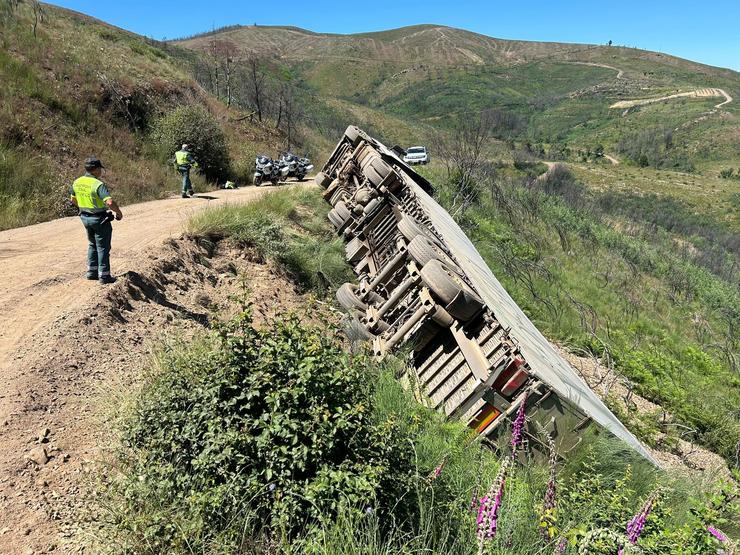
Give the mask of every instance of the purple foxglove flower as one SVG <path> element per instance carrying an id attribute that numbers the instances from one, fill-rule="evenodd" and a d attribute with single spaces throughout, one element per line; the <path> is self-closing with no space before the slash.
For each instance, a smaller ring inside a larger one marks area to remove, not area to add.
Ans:
<path id="1" fill-rule="evenodd" d="M 525 393 L 516 415 L 512 429 L 512 437 L 511 441 L 512 449 L 514 453 L 521 443 L 523 429 L 526 417 L 525 414 L 525 410 L 528 394 Z"/>
<path id="2" fill-rule="evenodd" d="M 503 460 L 498 473 L 487 494 L 481 498 L 476 522 L 479 553 L 483 553 L 484 545 L 486 541 L 495 537 L 497 530 L 497 525 L 498 515 L 502 500 L 506 478 L 512 459 L 508 457 Z"/>
<path id="3" fill-rule="evenodd" d="M 648 497 L 648 498 L 639 513 L 636 514 L 629 522 L 626 529 L 628 539 L 631 544 L 636 544 L 644 527 L 646 521 L 652 509 L 655 500 L 658 494 L 657 490 Z"/>
<path id="4" fill-rule="evenodd" d="M 707 531 L 713 536 L 721 542 L 726 542 L 727 538 L 721 531 L 714 527 L 710 525 L 711 526 L 707 526 Z"/>

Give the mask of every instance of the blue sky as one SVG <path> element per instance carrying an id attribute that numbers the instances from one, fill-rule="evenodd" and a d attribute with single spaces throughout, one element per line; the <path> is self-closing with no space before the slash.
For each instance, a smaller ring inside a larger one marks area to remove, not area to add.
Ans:
<path id="1" fill-rule="evenodd" d="M 681 0 L 568 1 L 517 0 L 513 1 L 460 0 L 454 3 L 437 0 L 418 1 L 388 0 L 353 1 L 319 0 L 304 2 L 293 0 L 272 1 L 186 0 L 167 2 L 152 0 L 105 1 L 97 0 L 57 0 L 52 3 L 80 11 L 129 30 L 159 39 L 179 37 L 230 24 L 293 25 L 319 32 L 348 33 L 374 31 L 421 23 L 437 23 L 466 29 L 499 38 L 586 43 L 604 43 L 611 39 L 617 44 L 662 52 L 712 65 L 740 70 L 740 0 L 691 1 Z"/>

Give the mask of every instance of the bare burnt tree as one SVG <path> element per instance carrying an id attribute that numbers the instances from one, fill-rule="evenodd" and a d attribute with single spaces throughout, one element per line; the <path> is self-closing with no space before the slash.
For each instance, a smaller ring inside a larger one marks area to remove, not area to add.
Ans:
<path id="1" fill-rule="evenodd" d="M 250 78 L 249 86 L 250 86 L 249 96 L 252 104 L 257 113 L 258 121 L 263 122 L 263 111 L 265 107 L 266 87 L 266 74 L 263 68 L 263 62 L 255 54 L 247 60 L 247 64 L 248 74 Z"/>
<path id="2" fill-rule="evenodd" d="M 218 75 L 220 71 L 224 78 L 224 90 L 227 106 L 231 106 L 233 98 L 232 78 L 234 65 L 234 60 L 237 53 L 235 45 L 229 41 L 215 39 L 211 41 L 211 51 L 216 79 L 216 94 L 219 95 L 219 80 Z"/>
<path id="3" fill-rule="evenodd" d="M 448 181 L 453 186 L 452 213 L 461 211 L 477 200 L 478 192 L 476 180 L 485 163 L 485 149 L 491 140 L 490 127 L 487 115 L 483 112 L 476 117 L 462 117 L 458 121 L 449 135 L 438 134 L 434 136 L 433 145 L 445 167 Z"/>
<path id="4" fill-rule="evenodd" d="M 43 22 L 45 14 L 41 3 L 37 0 L 31 0 L 30 5 L 32 10 L 33 18 L 32 28 L 34 39 L 38 38 L 37 37 L 37 30 L 39 23 Z"/>

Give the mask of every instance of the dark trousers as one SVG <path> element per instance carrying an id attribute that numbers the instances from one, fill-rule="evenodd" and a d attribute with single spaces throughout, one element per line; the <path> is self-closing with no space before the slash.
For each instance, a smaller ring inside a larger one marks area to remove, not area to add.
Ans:
<path id="1" fill-rule="evenodd" d="M 97 274 L 100 278 L 110 276 L 110 254 L 112 234 L 112 226 L 109 220 L 101 224 L 101 222 L 105 217 L 105 212 L 99 216 L 94 216 L 82 214 L 80 216 L 87 233 L 88 241 L 88 248 L 87 259 L 88 267 L 87 272 L 91 275 Z"/>
<path id="2" fill-rule="evenodd" d="M 182 193 L 184 194 L 188 192 L 192 193 L 193 190 L 190 178 L 190 168 L 185 168 L 181 167 L 177 169 L 182 174 Z"/>

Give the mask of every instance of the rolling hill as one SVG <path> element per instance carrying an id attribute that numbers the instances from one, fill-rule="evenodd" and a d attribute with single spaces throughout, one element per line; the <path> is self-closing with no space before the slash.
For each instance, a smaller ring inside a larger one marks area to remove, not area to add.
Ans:
<path id="1" fill-rule="evenodd" d="M 347 112 L 364 113 L 366 122 L 403 143 L 418 135 L 428 135 L 433 128 L 450 126 L 457 118 L 488 108 L 512 114 L 510 129 L 501 129 L 499 134 L 548 143 L 561 142 L 586 147 L 600 144 L 613 149 L 624 135 L 648 127 L 661 126 L 675 131 L 674 142 L 700 165 L 736 161 L 740 137 L 737 100 L 714 109 L 719 102 L 714 96 L 681 97 L 624 110 L 610 107 L 619 102 L 679 94 L 700 89 L 722 89 L 731 97 L 740 97 L 740 74 L 732 70 L 716 68 L 667 55 L 624 47 L 502 40 L 439 25 L 421 25 L 379 32 L 353 35 L 320 34 L 291 27 L 233 27 L 183 40 L 176 43 L 199 52 L 207 52 L 215 40 L 230 46 L 236 58 L 258 57 L 274 60 L 290 69 L 296 80 L 335 111 L 340 101 Z"/>

